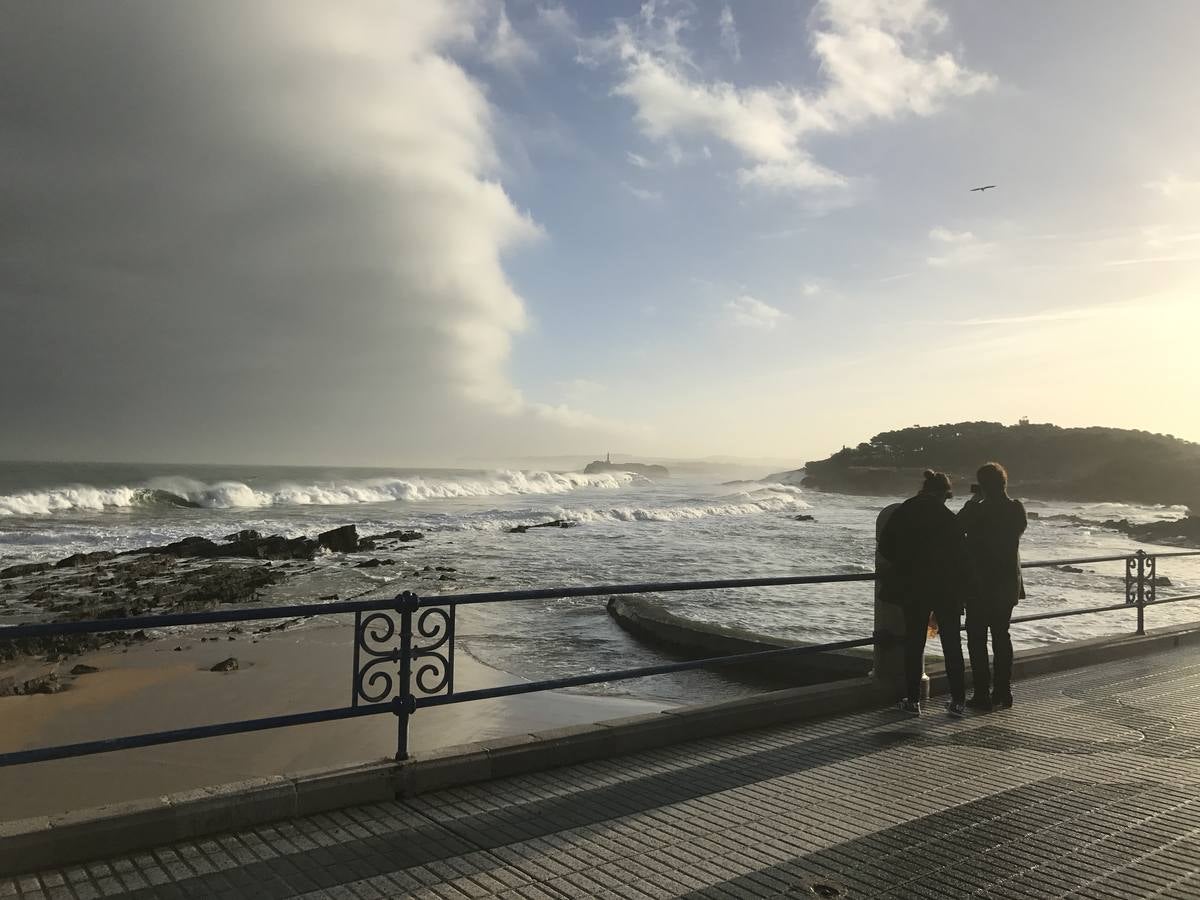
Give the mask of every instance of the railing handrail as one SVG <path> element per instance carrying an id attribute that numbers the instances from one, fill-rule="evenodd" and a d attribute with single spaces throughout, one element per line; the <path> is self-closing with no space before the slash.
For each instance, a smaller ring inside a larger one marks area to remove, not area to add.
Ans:
<path id="1" fill-rule="evenodd" d="M 301 604 L 88 620 L 0 626 L 0 640 L 60 635 L 140 630 L 185 625 L 219 624 L 287 618 L 301 618 L 396 609 L 396 596 L 349 601 L 326 601 L 313 604 Z M 662 593 L 700 590 L 875 581 L 879 574 L 872 572 L 661 582 L 648 582 L 532 589 L 425 596 L 416 598 L 417 607 L 442 607 L 486 603 L 650 593 Z M 1021 568 L 1042 568 L 1090 563 L 1125 561 L 1137 553 L 1021 562 Z M 1145 554 L 1157 557 L 1200 556 L 1200 550 Z"/>
<path id="2" fill-rule="evenodd" d="M 772 586 L 877 581 L 877 572 L 850 573 L 579 586 L 420 597 L 410 592 L 388 597 L 294 605 L 0 627 L 0 640 L 66 634 L 115 632 L 140 629 L 354 613 L 354 674 L 350 706 L 203 725 L 0 754 L 0 767 L 219 736 L 390 713 L 399 719 L 397 759 L 407 758 L 408 719 L 415 710 L 434 706 L 664 674 L 872 646 L 878 647 L 896 639 L 885 631 L 867 637 L 783 647 L 613 671 L 599 672 L 456 692 L 453 685 L 455 613 L 459 604 Z M 1144 634 L 1144 610 L 1146 606 L 1200 599 L 1200 594 L 1157 597 L 1156 558 L 1200 555 L 1200 550 L 1148 553 L 1140 549 L 1130 554 L 1023 562 L 1023 568 L 1122 561 L 1125 569 L 1125 603 L 1016 616 L 1012 624 L 1137 608 L 1137 634 Z"/>

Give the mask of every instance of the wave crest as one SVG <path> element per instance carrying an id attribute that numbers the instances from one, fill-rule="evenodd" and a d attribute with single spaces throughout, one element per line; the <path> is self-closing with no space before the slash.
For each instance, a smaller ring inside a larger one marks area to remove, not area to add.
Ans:
<path id="1" fill-rule="evenodd" d="M 483 478 L 440 478 L 429 476 L 387 477 L 320 484 L 282 484 L 264 491 L 236 481 L 225 481 L 209 484 L 185 478 L 157 478 L 143 485 L 102 488 L 86 485 L 73 485 L 0 496 L 0 516 L 41 515 L 73 511 L 96 511 L 133 507 L 164 506 L 220 509 L 326 505 L 343 505 L 511 495 L 564 493 L 583 488 L 617 489 L 645 479 L 628 473 L 608 473 L 598 474 L 508 471 L 503 469 Z"/>
<path id="2" fill-rule="evenodd" d="M 809 508 L 809 504 L 802 499 L 800 490 L 784 486 L 729 495 L 712 501 L 693 501 L 664 507 L 631 507 L 564 509 L 557 511 L 557 516 L 568 521 L 588 522 L 605 521 L 638 522 L 665 522 L 716 517 L 727 517 L 753 515 L 768 512 L 785 512 Z"/>

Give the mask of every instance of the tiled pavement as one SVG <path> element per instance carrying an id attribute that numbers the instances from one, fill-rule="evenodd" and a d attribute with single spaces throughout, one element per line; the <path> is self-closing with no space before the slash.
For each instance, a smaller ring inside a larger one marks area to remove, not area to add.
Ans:
<path id="1" fill-rule="evenodd" d="M 1200 650 L 1181 650 L 1034 679 L 1018 686 L 1017 708 L 953 721 L 938 713 L 911 720 L 885 710 L 748 733 L 304 819 L 0 883 L 0 898 L 89 898 L 101 896 L 237 898 L 508 897 L 962 897 L 1045 898 L 1200 897 Z"/>

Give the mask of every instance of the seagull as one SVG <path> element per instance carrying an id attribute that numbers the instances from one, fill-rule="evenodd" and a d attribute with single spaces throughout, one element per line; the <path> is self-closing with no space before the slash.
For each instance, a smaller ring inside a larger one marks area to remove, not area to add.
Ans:
<path id="1" fill-rule="evenodd" d="M 990 185 L 982 186 L 970 189 L 969 193 L 970 192 L 983 192 L 989 189 L 995 188 L 997 185 L 992 184 Z"/>

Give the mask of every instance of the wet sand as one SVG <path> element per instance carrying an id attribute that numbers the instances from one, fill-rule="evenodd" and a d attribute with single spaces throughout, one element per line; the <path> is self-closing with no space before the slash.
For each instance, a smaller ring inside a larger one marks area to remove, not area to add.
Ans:
<path id="1" fill-rule="evenodd" d="M 80 676 L 62 694 L 0 697 L 0 752 L 349 705 L 351 693 L 352 627 L 333 623 L 262 635 L 200 642 L 200 633 L 170 636 L 121 650 L 102 650 L 69 659 L 64 671 L 82 661 L 102 671 Z M 244 779 L 390 757 L 396 750 L 397 722 L 386 714 L 351 720 L 222 737 L 0 769 L 0 821 L 153 796 Z M 522 733 L 659 710 L 669 704 L 558 692 L 545 692 L 420 710 L 411 719 L 410 750 L 419 751 L 491 737 Z M 462 691 L 521 680 L 478 663 L 459 647 L 455 659 L 455 689 Z M 239 659 L 239 671 L 218 674 L 208 669 L 230 655 Z"/>

